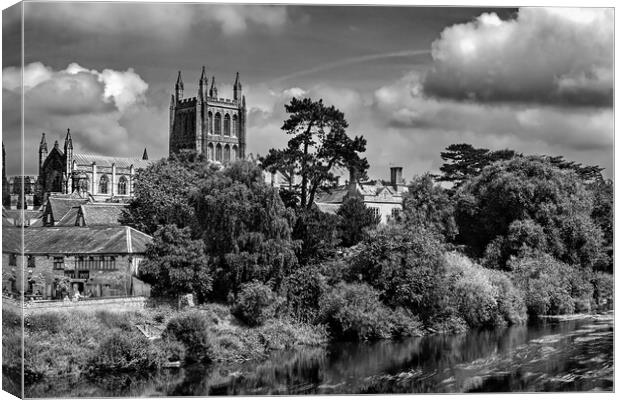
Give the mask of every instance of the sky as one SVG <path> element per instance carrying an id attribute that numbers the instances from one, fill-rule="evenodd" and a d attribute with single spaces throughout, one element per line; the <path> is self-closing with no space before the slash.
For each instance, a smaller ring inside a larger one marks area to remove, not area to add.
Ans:
<path id="1" fill-rule="evenodd" d="M 210 4 L 29 2 L 24 5 L 24 107 L 25 173 L 37 175 L 37 148 L 42 132 L 46 132 L 49 149 L 57 139 L 62 147 L 66 130 L 70 127 L 76 152 L 123 156 L 140 156 L 145 146 L 151 158 L 167 157 L 169 104 L 178 69 L 182 71 L 186 96 L 196 96 L 201 66 L 216 79 L 220 96 L 231 97 L 235 73 L 239 71 L 248 106 L 247 153 L 264 155 L 271 148 L 284 148 L 289 137 L 280 129 L 286 117 L 284 106 L 293 97 L 309 97 L 338 107 L 349 123 L 348 135 L 366 137 L 370 178 L 389 179 L 389 166 L 402 166 L 405 179 L 428 172 L 437 172 L 443 161 L 439 153 L 452 143 L 466 143 L 494 150 L 509 148 L 527 154 L 562 155 L 577 162 L 605 167 L 604 176 L 613 177 L 613 8 L 505 8 L 501 9 L 357 6 L 243 5 Z M 10 9 L 3 11 L 3 140 L 7 150 L 7 174 L 20 173 L 15 151 L 19 148 L 19 109 L 21 66 L 19 47 L 20 11 Z"/>

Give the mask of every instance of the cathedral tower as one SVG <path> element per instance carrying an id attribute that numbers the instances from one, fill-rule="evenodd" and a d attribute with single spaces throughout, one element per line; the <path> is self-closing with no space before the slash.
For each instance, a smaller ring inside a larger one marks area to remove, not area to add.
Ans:
<path id="1" fill-rule="evenodd" d="M 209 160 L 223 162 L 227 162 L 245 158 L 246 136 L 246 107 L 238 72 L 233 85 L 233 98 L 219 98 L 214 76 L 211 80 L 210 88 L 204 65 L 198 83 L 197 97 L 183 98 L 183 84 L 180 70 L 175 85 L 175 93 L 171 96 L 169 136 L 169 153 L 173 154 L 183 150 L 193 150 L 206 155 Z"/>

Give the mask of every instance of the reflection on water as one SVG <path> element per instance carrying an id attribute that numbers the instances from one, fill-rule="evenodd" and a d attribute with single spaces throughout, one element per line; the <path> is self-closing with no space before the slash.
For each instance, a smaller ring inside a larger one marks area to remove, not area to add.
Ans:
<path id="1" fill-rule="evenodd" d="M 505 391 L 558 391 L 613 390 L 613 313 L 585 319 L 562 322 L 552 321 L 540 322 L 535 325 L 475 331 L 458 335 L 438 335 L 395 342 L 384 341 L 370 344 L 350 343 L 338 343 L 322 348 L 275 352 L 264 362 L 165 371 L 145 377 L 127 375 L 103 378 L 88 382 L 42 383 L 28 389 L 27 396 L 84 397 L 120 396 L 150 396 L 287 394 L 388 393 Z"/>

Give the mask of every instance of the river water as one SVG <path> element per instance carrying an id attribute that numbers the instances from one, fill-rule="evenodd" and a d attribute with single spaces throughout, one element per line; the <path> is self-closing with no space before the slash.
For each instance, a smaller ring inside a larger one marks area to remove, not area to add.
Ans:
<path id="1" fill-rule="evenodd" d="M 613 391 L 613 314 L 608 313 L 569 321 L 546 320 L 525 326 L 479 330 L 457 335 L 438 335 L 394 341 L 384 341 L 373 343 L 334 343 L 327 347 L 275 352 L 265 361 L 206 368 L 184 368 L 177 370 L 168 370 L 146 377 L 131 375 L 101 378 L 95 381 L 63 382 L 58 380 L 41 383 L 29 388 L 25 394 L 29 397 L 108 397 L 209 395 L 328 394 L 414 393 L 543 391 Z"/>

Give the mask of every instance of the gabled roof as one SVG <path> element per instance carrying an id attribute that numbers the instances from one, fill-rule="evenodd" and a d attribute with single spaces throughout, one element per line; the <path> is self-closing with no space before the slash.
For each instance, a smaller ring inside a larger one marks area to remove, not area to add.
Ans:
<path id="1" fill-rule="evenodd" d="M 87 202 L 89 200 L 86 198 L 64 197 L 54 196 L 50 196 L 48 199 L 47 207 L 51 212 L 53 216 L 55 222 L 59 222 L 73 207 L 77 207 Z"/>
<path id="2" fill-rule="evenodd" d="M 57 223 L 56 221 L 55 226 L 76 226 L 76 222 L 79 209 L 79 206 L 73 206 Z"/>
<path id="3" fill-rule="evenodd" d="M 147 246 L 151 241 L 152 237 L 130 227 L 122 226 L 106 227 L 102 226 L 90 227 L 60 227 L 40 227 L 24 229 L 24 253 L 30 255 L 67 254 L 144 254 Z M 22 231 L 18 228 L 4 228 L 3 233 L 3 253 L 21 253 L 21 244 L 20 235 Z"/>
<path id="4" fill-rule="evenodd" d="M 81 205 L 78 213 L 83 219 L 84 224 L 87 226 L 106 225 L 107 226 L 120 225 L 119 219 L 122 215 L 123 210 L 127 208 L 127 204 L 117 203 L 90 203 Z"/>
<path id="5" fill-rule="evenodd" d="M 91 165 L 94 163 L 99 166 L 111 167 L 113 163 L 116 167 L 129 168 L 132 164 L 135 169 L 147 167 L 151 161 L 142 159 L 141 157 L 116 157 L 104 156 L 82 153 L 73 154 L 73 160 L 77 162 L 80 165 Z"/>

